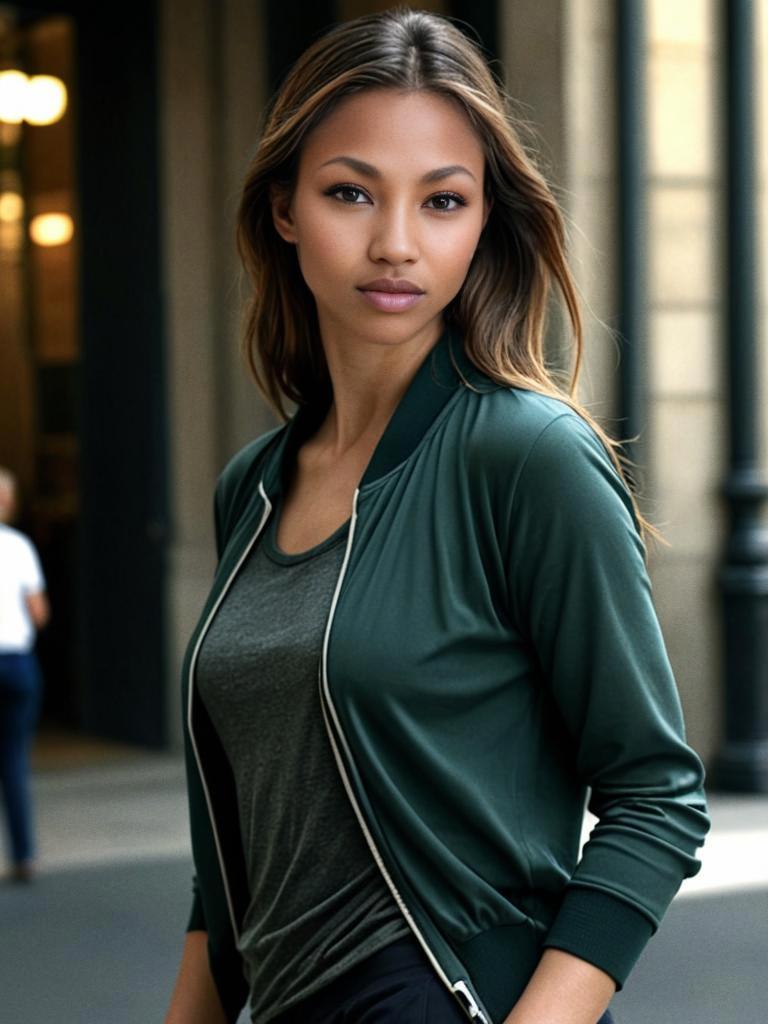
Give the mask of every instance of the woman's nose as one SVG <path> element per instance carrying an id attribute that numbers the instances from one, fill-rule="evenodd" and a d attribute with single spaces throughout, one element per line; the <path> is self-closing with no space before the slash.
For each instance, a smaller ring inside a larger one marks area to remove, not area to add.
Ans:
<path id="1" fill-rule="evenodd" d="M 369 249 L 369 256 L 374 261 L 382 260 L 394 264 L 411 262 L 418 258 L 420 249 L 417 233 L 417 227 L 408 211 L 401 208 L 392 208 L 387 211 L 382 211 L 376 219 Z"/>

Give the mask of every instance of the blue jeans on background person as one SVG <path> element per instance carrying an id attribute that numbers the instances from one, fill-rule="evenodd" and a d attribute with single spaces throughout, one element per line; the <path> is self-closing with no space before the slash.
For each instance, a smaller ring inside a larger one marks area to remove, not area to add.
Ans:
<path id="1" fill-rule="evenodd" d="M 32 737 L 38 716 L 42 688 L 40 671 L 35 653 L 0 653 L 0 784 L 2 788 L 12 860 L 17 866 L 30 861 L 34 855 L 30 782 L 29 755 Z"/>

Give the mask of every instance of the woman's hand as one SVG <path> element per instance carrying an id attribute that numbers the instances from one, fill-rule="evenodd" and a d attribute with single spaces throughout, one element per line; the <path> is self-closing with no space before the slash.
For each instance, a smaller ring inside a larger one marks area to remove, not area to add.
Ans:
<path id="1" fill-rule="evenodd" d="M 538 966 L 522 995 L 503 1024 L 596 1024 L 606 1009 L 616 989 L 615 982 L 608 974 L 584 960 L 560 949 L 548 948 L 544 952 Z"/>
<path id="2" fill-rule="evenodd" d="M 207 932 L 199 931 L 191 931 L 187 933 L 180 967 L 165 1024 L 226 1024 L 226 1018 L 210 971 L 207 947 Z"/>

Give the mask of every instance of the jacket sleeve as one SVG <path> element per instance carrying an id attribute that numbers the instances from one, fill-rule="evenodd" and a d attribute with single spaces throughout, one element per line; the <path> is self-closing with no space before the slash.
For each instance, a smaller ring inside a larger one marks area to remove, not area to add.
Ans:
<path id="1" fill-rule="evenodd" d="M 591 791 L 589 809 L 598 817 L 544 944 L 581 957 L 608 972 L 620 988 L 685 877 L 695 875 L 701 866 L 695 855 L 709 827 L 703 788 L 704 772 L 700 759 L 686 743 L 681 706 L 652 600 L 643 547 L 629 495 L 596 433 L 575 413 L 567 412 L 552 420 L 537 437 L 516 479 L 511 510 L 509 592 L 514 612 L 533 647 L 547 685 L 572 741 L 575 771 Z"/>

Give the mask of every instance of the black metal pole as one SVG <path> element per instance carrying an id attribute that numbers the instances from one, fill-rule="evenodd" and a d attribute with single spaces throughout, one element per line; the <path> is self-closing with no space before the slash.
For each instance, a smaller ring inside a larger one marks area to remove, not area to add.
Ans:
<path id="1" fill-rule="evenodd" d="M 647 370 L 646 347 L 647 297 L 646 128 L 646 48 L 645 3 L 641 0 L 619 0 L 616 9 L 616 65 L 618 96 L 618 255 L 618 330 L 620 338 L 619 392 L 618 413 L 620 434 L 625 440 L 624 451 L 635 463 L 642 463 L 647 423 Z"/>
<path id="2" fill-rule="evenodd" d="M 768 531 L 761 525 L 762 511 L 768 496 L 768 482 L 760 466 L 760 376 L 758 355 L 757 194 L 756 187 L 755 96 L 755 20 L 752 0 L 727 0 L 722 5 L 724 38 L 726 230 L 726 354 L 729 442 L 729 464 L 723 490 L 729 509 L 729 530 L 720 579 L 723 603 L 725 689 L 725 729 L 721 747 L 712 770 L 715 788 L 746 792 L 768 792 Z"/>

